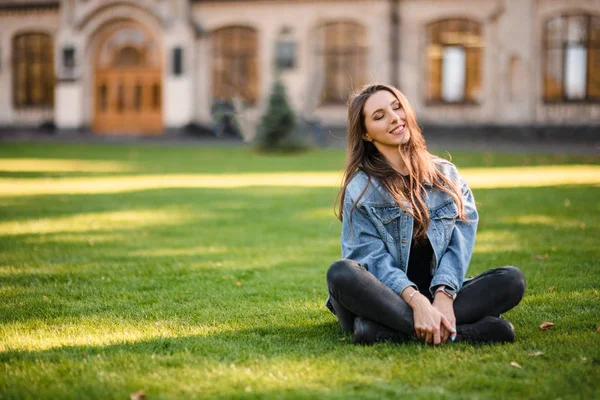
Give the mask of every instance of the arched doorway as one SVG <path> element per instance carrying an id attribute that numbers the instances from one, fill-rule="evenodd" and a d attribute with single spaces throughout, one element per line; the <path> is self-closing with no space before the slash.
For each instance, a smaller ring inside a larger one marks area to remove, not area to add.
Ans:
<path id="1" fill-rule="evenodd" d="M 93 91 L 93 130 L 100 134 L 160 134 L 163 130 L 162 107 L 162 80 L 160 51 L 151 34 L 137 23 L 129 22 L 120 24 L 107 31 L 97 48 L 95 62 L 95 73 Z"/>

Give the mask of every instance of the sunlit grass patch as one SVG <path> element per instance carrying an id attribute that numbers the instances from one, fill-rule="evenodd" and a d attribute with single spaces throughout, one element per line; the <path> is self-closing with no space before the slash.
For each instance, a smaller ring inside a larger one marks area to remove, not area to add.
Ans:
<path id="1" fill-rule="evenodd" d="M 501 251 L 515 251 L 523 249 L 523 244 L 515 234 L 508 230 L 501 231 L 489 230 L 485 230 L 478 233 L 474 253 L 493 253 Z"/>
<path id="2" fill-rule="evenodd" d="M 6 345 L 3 351 L 39 351 L 66 346 L 95 346 L 99 347 L 138 342 L 157 338 L 164 339 L 181 337 L 194 336 L 200 339 L 210 334 L 232 332 L 234 328 L 226 326 L 195 325 L 182 327 L 179 322 L 159 319 L 143 321 L 130 321 L 119 319 L 114 316 L 87 317 L 84 322 L 77 318 L 73 318 L 60 321 L 30 320 L 25 324 L 21 322 L 14 322 L 5 324 L 2 329 Z M 30 330 L 31 325 L 38 326 L 35 331 Z"/>
<path id="3" fill-rule="evenodd" d="M 225 246 L 197 246 L 190 248 L 172 248 L 154 249 L 150 249 L 140 250 L 133 253 L 133 255 L 138 256 L 167 256 L 190 255 L 221 254 L 227 254 L 231 249 Z"/>
<path id="4" fill-rule="evenodd" d="M 58 180 L 44 179 L 0 179 L 0 196 L 9 196 L 14 195 L 25 196 L 38 195 L 118 193 L 152 189 L 185 188 L 235 188 L 251 186 L 327 187 L 334 186 L 339 186 L 341 174 L 336 172 L 291 173 L 232 174 L 216 175 L 161 175 L 129 176 L 86 178 L 63 178 Z"/>
<path id="5" fill-rule="evenodd" d="M 112 233 L 109 231 L 104 231 L 100 230 L 100 226 L 96 224 L 92 230 L 78 230 L 76 229 L 67 233 L 58 232 L 47 235 L 42 232 L 33 232 L 41 234 L 32 235 L 23 241 L 34 246 L 33 250 L 37 251 L 39 247 L 48 244 L 57 243 L 83 244 L 92 246 L 96 244 L 108 244 L 121 242 L 122 243 L 132 238 L 126 232 L 116 233 Z M 143 237 L 147 235 L 147 231 L 142 231 L 141 236 Z M 102 228 L 107 230 L 110 228 Z"/>
<path id="6" fill-rule="evenodd" d="M 600 166 L 588 165 L 548 165 L 544 166 L 522 167 L 480 168 L 468 168 L 460 171 L 471 188 L 499 188 L 522 187 L 535 187 L 570 184 L 572 185 L 583 184 L 600 184 Z"/>
<path id="7" fill-rule="evenodd" d="M 264 173 L 216 174 L 212 175 L 202 174 L 144 175 L 82 178 L 34 178 L 28 179 L 0 178 L 0 196 L 30 196 L 41 195 L 123 193 L 153 189 L 186 188 L 235 188 L 255 186 L 264 187 L 280 186 L 285 187 L 339 187 L 341 182 L 341 172 L 288 172 L 284 173 L 266 172 Z M 487 168 L 466 168 L 460 171 L 471 188 L 535 187 L 568 184 L 574 185 L 591 184 L 600 184 L 600 166 L 565 165 L 561 166 Z"/>
<path id="8" fill-rule="evenodd" d="M 43 234 L 62 232 L 82 232 L 118 229 L 134 230 L 154 225 L 178 225 L 182 220 L 197 219 L 202 219 L 197 215 L 192 216 L 183 210 L 171 210 L 167 208 L 155 209 L 122 211 L 95 213 L 87 213 L 64 217 L 43 218 L 15 221 L 0 223 L 0 235 Z"/>
<path id="9" fill-rule="evenodd" d="M 546 215 L 539 215 L 533 214 L 531 215 L 526 215 L 512 216 L 503 218 L 503 221 L 513 224 L 528 225 L 539 225 L 548 227 L 552 228 L 557 227 L 580 227 L 584 226 L 585 222 L 579 220 L 574 218 L 559 218 Z"/>
<path id="10" fill-rule="evenodd" d="M 335 216 L 334 211 L 334 205 L 332 202 L 332 205 L 328 207 L 324 207 L 304 210 L 298 210 L 297 216 L 302 219 L 314 219 L 316 220 L 321 219 L 325 219 L 331 221 L 333 216 Z"/>

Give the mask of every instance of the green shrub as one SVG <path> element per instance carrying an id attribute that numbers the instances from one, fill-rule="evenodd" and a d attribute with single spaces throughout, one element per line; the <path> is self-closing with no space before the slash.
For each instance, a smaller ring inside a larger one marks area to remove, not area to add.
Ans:
<path id="1" fill-rule="evenodd" d="M 265 152 L 294 152 L 306 150 L 309 146 L 297 135 L 297 120 L 295 115 L 287 100 L 285 88 L 283 84 L 280 80 L 276 80 L 273 85 L 267 109 L 263 115 L 257 129 L 257 135 L 255 141 L 255 147 L 258 151 Z"/>

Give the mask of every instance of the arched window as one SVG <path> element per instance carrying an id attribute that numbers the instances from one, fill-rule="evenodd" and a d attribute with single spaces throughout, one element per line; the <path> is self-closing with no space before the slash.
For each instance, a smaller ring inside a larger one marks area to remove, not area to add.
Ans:
<path id="1" fill-rule="evenodd" d="M 476 103 L 479 98 L 481 88 L 482 64 L 482 53 L 483 43 L 480 24 L 474 21 L 463 19 L 449 19 L 428 24 L 427 74 L 426 97 L 429 102 L 456 103 Z"/>
<path id="2" fill-rule="evenodd" d="M 228 101 L 235 97 L 242 99 L 250 104 L 254 104 L 258 99 L 258 41 L 256 29 L 245 27 L 234 26 L 218 29 L 212 33 L 213 56 L 212 71 L 212 92 L 215 99 Z"/>
<path id="3" fill-rule="evenodd" d="M 600 100 L 600 17 L 593 16 L 586 14 L 565 14 L 548 19 L 544 25 L 543 42 L 544 100 L 552 102 Z"/>
<path id="4" fill-rule="evenodd" d="M 350 22 L 332 22 L 320 26 L 317 31 L 317 44 L 316 48 L 318 62 L 324 73 L 321 97 L 321 102 L 325 104 L 346 103 L 349 94 L 366 83 L 367 69 L 367 59 L 368 49 L 367 44 L 366 29 L 358 24 Z"/>
<path id="5" fill-rule="evenodd" d="M 145 63 L 144 60 L 143 53 L 138 49 L 132 46 L 125 46 L 119 50 L 115 57 L 114 66 L 123 67 L 135 67 L 143 65 Z"/>
<path id="6" fill-rule="evenodd" d="M 13 42 L 13 100 L 15 108 L 32 107 L 52 107 L 54 103 L 54 86 L 55 82 L 53 41 L 50 35 L 42 33 L 25 33 L 14 37 Z"/>

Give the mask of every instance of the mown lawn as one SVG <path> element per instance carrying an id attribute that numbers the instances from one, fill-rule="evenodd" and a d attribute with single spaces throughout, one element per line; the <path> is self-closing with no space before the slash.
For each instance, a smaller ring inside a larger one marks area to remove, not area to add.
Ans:
<path id="1" fill-rule="evenodd" d="M 529 287 L 520 306 L 506 315 L 516 325 L 517 343 L 497 346 L 448 345 L 434 348 L 419 344 L 354 347 L 324 306 L 326 296 L 325 273 L 330 263 L 339 257 L 340 225 L 332 213 L 345 153 L 340 150 L 320 150 L 297 156 L 258 156 L 245 147 L 197 147 L 136 145 L 0 144 L 0 398 L 123 399 L 142 389 L 149 399 L 194 398 L 335 398 L 479 399 L 496 398 L 583 399 L 600 398 L 600 158 L 455 152 L 452 159 L 471 183 L 482 218 L 470 273 L 476 274 L 495 266 L 517 265 L 524 271 Z M 556 325 L 545 332 L 538 328 L 544 320 Z"/>

